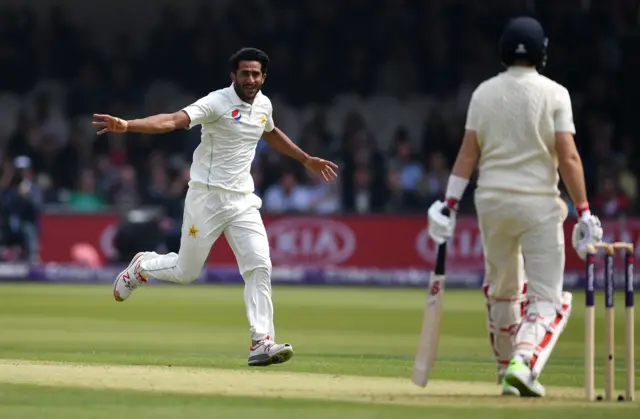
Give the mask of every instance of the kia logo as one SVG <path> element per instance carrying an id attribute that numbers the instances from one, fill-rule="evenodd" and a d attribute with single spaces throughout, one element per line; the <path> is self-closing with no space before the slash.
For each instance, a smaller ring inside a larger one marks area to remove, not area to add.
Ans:
<path id="1" fill-rule="evenodd" d="M 285 218 L 267 225 L 267 229 L 270 243 L 271 256 L 274 261 L 285 264 L 299 263 L 308 264 L 339 264 L 352 256 L 355 250 L 356 239 L 351 229 L 342 223 L 326 219 L 312 218 Z"/>

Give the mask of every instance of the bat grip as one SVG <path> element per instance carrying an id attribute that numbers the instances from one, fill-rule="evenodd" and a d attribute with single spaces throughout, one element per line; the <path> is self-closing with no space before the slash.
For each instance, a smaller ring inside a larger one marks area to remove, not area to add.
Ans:
<path id="1" fill-rule="evenodd" d="M 434 272 L 437 275 L 444 275 L 445 273 L 446 252 L 447 248 L 447 244 L 446 242 L 439 245 L 437 251 L 436 262 Z M 443 215 L 448 216 L 451 214 L 450 208 L 446 207 L 441 210 Z"/>

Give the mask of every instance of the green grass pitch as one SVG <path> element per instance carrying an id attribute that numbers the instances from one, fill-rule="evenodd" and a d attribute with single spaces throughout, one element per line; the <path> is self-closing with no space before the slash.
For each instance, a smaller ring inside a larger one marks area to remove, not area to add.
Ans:
<path id="1" fill-rule="evenodd" d="M 575 292 L 573 312 L 569 324 L 541 378 L 549 397 L 534 400 L 498 397 L 499 388 L 495 383 L 495 366 L 485 330 L 484 304 L 481 290 L 447 290 L 439 356 L 431 383 L 423 390 L 410 382 L 426 289 L 316 288 L 273 286 L 277 341 L 293 343 L 295 355 L 290 363 L 252 370 L 245 365 L 250 344 L 241 286 L 166 286 L 151 284 L 143 287 L 124 303 L 114 302 L 108 285 L 0 284 L 0 419 L 41 418 L 45 419 L 136 418 L 317 418 L 451 418 L 539 418 L 542 413 L 571 418 L 601 418 L 614 408 L 616 419 L 639 418 L 638 391 L 634 403 L 583 402 L 584 328 L 584 294 Z M 624 393 L 624 323 L 622 294 L 616 296 L 616 393 Z M 603 295 L 597 295 L 597 386 L 602 387 L 603 359 L 602 345 Z"/>

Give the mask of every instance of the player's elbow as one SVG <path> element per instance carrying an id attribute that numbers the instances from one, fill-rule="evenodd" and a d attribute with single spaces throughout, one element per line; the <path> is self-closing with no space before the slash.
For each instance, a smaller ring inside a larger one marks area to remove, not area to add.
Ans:
<path id="1" fill-rule="evenodd" d="M 559 167 L 571 167 L 575 165 L 582 165 L 581 158 L 578 151 L 572 134 L 568 133 L 556 133 L 556 150 L 558 158 Z"/>
<path id="2" fill-rule="evenodd" d="M 575 164 L 581 162 L 581 158 L 578 152 L 575 147 L 564 151 L 558 154 L 558 160 L 560 164 Z"/>
<path id="3" fill-rule="evenodd" d="M 570 153 L 561 157 L 559 157 L 559 164 L 562 165 L 568 166 L 579 165 L 581 164 L 581 160 L 580 155 L 576 152 L 572 153 Z"/>
<path id="4" fill-rule="evenodd" d="M 185 111 L 179 111 L 169 115 L 169 118 L 166 119 L 163 128 L 168 132 L 180 129 L 183 129 L 188 127 L 190 123 L 190 118 Z"/>
<path id="5" fill-rule="evenodd" d="M 558 159 L 558 168 L 563 178 L 567 176 L 571 173 L 579 172 L 582 168 L 582 163 L 581 159 L 577 151 L 574 153 L 568 153 L 564 155 Z"/>

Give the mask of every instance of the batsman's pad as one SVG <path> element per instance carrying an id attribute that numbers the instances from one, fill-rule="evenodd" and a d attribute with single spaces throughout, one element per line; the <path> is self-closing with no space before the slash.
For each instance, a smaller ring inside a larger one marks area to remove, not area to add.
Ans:
<path id="1" fill-rule="evenodd" d="M 559 338 L 566 326 L 571 313 L 572 303 L 572 293 L 563 292 L 562 299 L 562 307 L 557 307 L 546 301 L 538 301 L 530 302 L 527 306 L 525 315 L 516 336 L 516 352 L 529 361 L 529 365 L 535 378 L 539 377 L 551 354 Z"/>
<path id="2" fill-rule="evenodd" d="M 483 286 L 483 292 L 485 297 L 486 315 L 486 322 L 489 339 L 498 367 L 498 383 L 500 383 L 501 377 L 501 371 L 506 368 L 513 356 L 515 348 L 515 338 L 517 330 L 524 314 L 524 310 L 526 289 L 526 281 L 519 295 L 516 295 L 511 298 L 498 299 L 489 297 L 490 293 L 490 287 L 488 283 Z"/>

